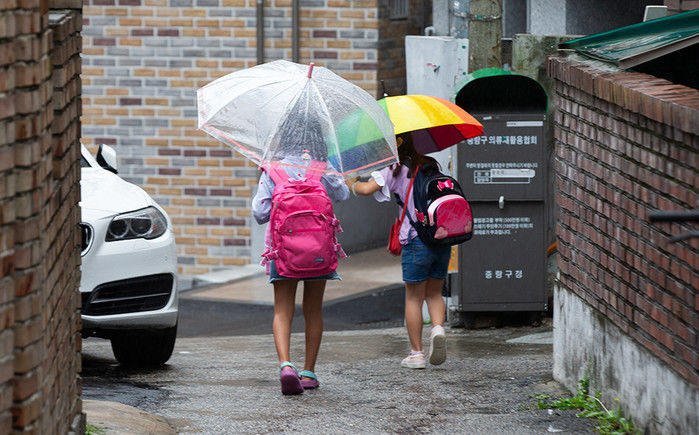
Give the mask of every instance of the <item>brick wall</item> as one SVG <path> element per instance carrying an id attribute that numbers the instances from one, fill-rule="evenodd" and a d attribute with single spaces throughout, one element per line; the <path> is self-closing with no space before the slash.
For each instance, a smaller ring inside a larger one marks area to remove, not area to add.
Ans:
<path id="1" fill-rule="evenodd" d="M 52 11 L 49 21 L 48 2 L 32 1 L 4 1 L 0 7 L 0 216 L 0 262 L 2 266 L 0 287 L 0 432 L 66 433 L 81 423 L 80 379 L 79 248 L 79 200 L 80 30 L 81 24 L 80 3 L 63 0 L 50 5 L 77 10 Z"/>
<path id="2" fill-rule="evenodd" d="M 379 34 L 377 55 L 378 59 L 377 64 L 379 85 L 377 91 L 377 97 L 381 97 L 383 93 L 381 80 L 389 96 L 405 94 L 407 88 L 405 66 L 405 35 L 421 34 L 424 29 L 428 24 L 424 23 L 425 18 L 422 13 L 424 8 L 422 0 L 410 0 L 408 19 L 392 19 L 390 15 L 389 0 L 379 1 L 379 17 L 378 24 Z"/>
<path id="3" fill-rule="evenodd" d="M 175 226 L 180 274 L 198 274 L 214 269 L 250 263 L 251 223 L 249 205 L 251 190 L 259 174 L 243 157 L 197 130 L 195 90 L 218 77 L 235 70 L 256 65 L 255 0 L 84 0 L 83 142 L 88 145 L 107 144 L 115 146 L 119 155 L 120 175 L 144 188 L 167 210 Z M 379 0 L 300 0 L 300 62 L 324 65 L 373 94 L 377 92 L 377 49 L 379 42 Z M 265 4 L 265 60 L 291 59 L 291 0 L 268 0 Z M 397 38 L 400 32 L 392 31 L 392 37 Z"/>
<path id="4" fill-rule="evenodd" d="M 576 295 L 691 384 L 699 385 L 699 354 L 697 349 L 699 266 L 699 239 L 671 244 L 668 238 L 691 230 L 691 224 L 649 223 L 648 216 L 652 210 L 687 210 L 698 206 L 697 184 L 699 170 L 699 91 L 643 74 L 630 72 L 606 72 L 591 66 L 557 58 L 548 58 L 548 73 L 556 80 L 555 107 L 556 174 L 558 186 L 557 201 L 560 207 L 558 231 L 560 286 Z"/>

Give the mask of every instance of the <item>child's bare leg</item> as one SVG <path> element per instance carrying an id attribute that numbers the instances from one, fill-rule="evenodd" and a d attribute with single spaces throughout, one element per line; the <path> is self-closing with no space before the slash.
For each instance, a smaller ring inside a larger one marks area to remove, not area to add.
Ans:
<path id="1" fill-rule="evenodd" d="M 290 335 L 295 305 L 295 296 L 298 280 L 290 280 L 278 280 L 273 283 L 274 289 L 274 303 L 273 334 L 276 348 L 280 364 L 286 361 L 290 361 Z"/>
<path id="2" fill-rule="evenodd" d="M 322 338 L 323 329 L 322 306 L 323 297 L 326 284 L 326 280 L 317 280 L 313 281 L 304 281 L 303 310 L 305 322 L 305 357 L 304 370 L 315 372 L 315 366 Z"/>
<path id="3" fill-rule="evenodd" d="M 422 305 L 425 298 L 425 291 L 427 280 L 419 283 L 405 283 L 406 288 L 405 309 L 405 318 L 408 335 L 411 345 L 412 351 L 422 351 L 422 328 L 423 324 L 422 315 Z"/>
<path id="4" fill-rule="evenodd" d="M 444 279 L 439 279 L 429 278 L 426 282 L 425 298 L 430 316 L 432 320 L 433 327 L 438 325 L 443 326 L 445 315 L 445 305 L 442 296 L 442 290 L 444 282 Z"/>

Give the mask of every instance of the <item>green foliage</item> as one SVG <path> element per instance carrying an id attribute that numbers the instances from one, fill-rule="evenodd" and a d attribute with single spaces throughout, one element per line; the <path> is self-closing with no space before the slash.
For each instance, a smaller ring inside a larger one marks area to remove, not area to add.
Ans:
<path id="1" fill-rule="evenodd" d="M 596 419 L 598 424 L 596 430 L 605 435 L 619 435 L 626 434 L 635 435 L 640 434 L 639 430 L 635 428 L 630 417 L 626 418 L 620 406 L 615 410 L 610 410 L 606 408 L 600 399 L 601 394 L 590 395 L 589 387 L 590 383 L 589 377 L 579 380 L 579 388 L 577 392 L 574 396 L 550 401 L 550 396 L 542 394 L 533 397 L 537 402 L 538 409 L 557 409 L 566 410 L 577 409 L 581 410 L 576 416 L 583 418 L 592 418 Z"/>
<path id="2" fill-rule="evenodd" d="M 102 435 L 106 433 L 104 429 L 94 426 L 88 423 L 86 425 L 86 430 L 85 435 Z"/>
<path id="3" fill-rule="evenodd" d="M 551 398 L 551 396 L 546 394 L 541 394 L 534 396 L 530 396 L 535 399 L 536 399 L 537 403 L 537 408 L 540 409 L 548 409 L 550 408 L 549 403 L 547 400 Z"/>

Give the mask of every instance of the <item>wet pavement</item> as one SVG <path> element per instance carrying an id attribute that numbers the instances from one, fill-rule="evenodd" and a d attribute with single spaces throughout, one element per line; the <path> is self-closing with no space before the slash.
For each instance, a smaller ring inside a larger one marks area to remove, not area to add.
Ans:
<path id="1" fill-rule="evenodd" d="M 217 300 L 182 298 L 180 302 L 180 314 L 178 330 L 178 337 L 214 336 L 232 336 L 266 334 L 272 334 L 273 305 L 257 304 L 227 300 Z M 323 303 L 324 319 L 324 331 L 340 330 L 365 329 L 378 327 L 403 326 L 404 296 L 403 283 L 386 286 L 347 297 L 334 299 Z M 302 310 L 297 307 L 292 325 L 292 332 L 300 332 L 304 329 Z"/>
<path id="2" fill-rule="evenodd" d="M 416 371 L 398 366 L 410 348 L 403 325 L 404 293 L 398 261 L 380 249 L 356 255 L 344 260 L 341 273 L 346 281 L 329 283 L 324 304 L 325 333 L 316 369 L 321 388 L 290 398 L 280 394 L 277 359 L 271 334 L 272 317 L 271 288 L 264 278 L 257 275 L 238 281 L 181 292 L 178 337 L 173 356 L 165 367 L 155 370 L 124 369 L 114 360 L 108 340 L 90 339 L 83 341 L 83 398 L 107 402 L 93 404 L 96 409 L 108 410 L 110 402 L 119 402 L 165 418 L 180 433 L 263 433 L 288 431 L 306 433 L 392 433 L 435 432 L 528 434 L 555 432 L 592 433 L 593 422 L 575 417 L 575 411 L 558 413 L 535 409 L 531 395 L 544 393 L 560 396 L 567 393 L 552 379 L 550 320 L 541 327 L 520 326 L 527 320 L 510 313 L 489 324 L 506 325 L 500 328 L 472 330 L 448 329 L 448 358 L 445 364 Z M 292 327 L 292 357 L 297 366 L 303 366 L 303 320 L 299 306 Z M 119 423 L 111 421 L 118 434 Z"/>
<path id="3" fill-rule="evenodd" d="M 163 369 L 144 371 L 123 369 L 113 359 L 108 340 L 85 340 L 83 347 L 84 398 L 121 402 L 161 416 L 181 433 L 260 433 L 285 431 L 315 433 L 455 432 L 524 434 L 563 431 L 570 433 L 592 433 L 592 421 L 575 417 L 575 411 L 557 412 L 534 409 L 535 401 L 529 396 L 542 393 L 561 395 L 566 392 L 551 379 L 551 345 L 508 342 L 519 337 L 550 332 L 550 326 L 536 327 L 515 327 L 478 330 L 448 329 L 448 359 L 443 365 L 420 370 L 401 369 L 399 362 L 409 348 L 404 328 L 389 328 L 326 332 L 316 370 L 321 384 L 320 388 L 294 397 L 283 397 L 279 390 L 276 357 L 272 337 L 266 333 L 256 335 L 179 338 L 172 358 Z M 303 334 L 292 335 L 292 358 L 301 366 L 303 347 Z M 534 341 L 546 343 L 538 334 Z"/>

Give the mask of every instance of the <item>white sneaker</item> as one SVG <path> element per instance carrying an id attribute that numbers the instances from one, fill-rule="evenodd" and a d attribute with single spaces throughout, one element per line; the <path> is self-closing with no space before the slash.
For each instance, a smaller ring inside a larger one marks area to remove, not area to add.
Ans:
<path id="1" fill-rule="evenodd" d="M 423 351 L 418 353 L 412 353 L 405 358 L 401 362 L 401 366 L 413 369 L 426 369 L 426 359 Z"/>
<path id="2" fill-rule="evenodd" d="M 429 360 L 430 364 L 435 365 L 439 365 L 445 362 L 446 358 L 446 338 L 444 328 L 437 324 L 432 330 L 430 335 Z"/>

